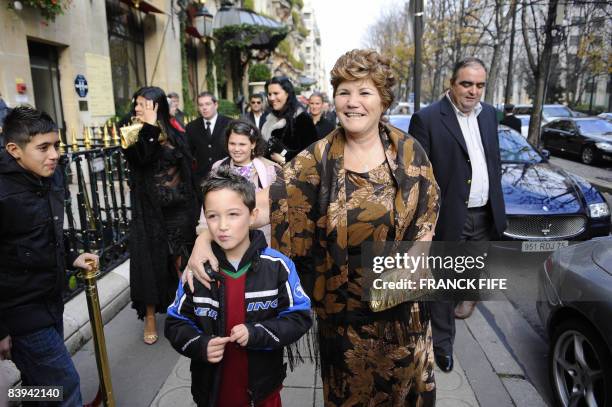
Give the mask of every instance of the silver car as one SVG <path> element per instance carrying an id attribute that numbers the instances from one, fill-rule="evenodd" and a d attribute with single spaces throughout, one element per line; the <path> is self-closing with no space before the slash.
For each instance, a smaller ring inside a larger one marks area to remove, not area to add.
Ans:
<path id="1" fill-rule="evenodd" d="M 606 236 L 557 250 L 548 258 L 539 272 L 538 281 L 539 300 L 537 306 L 539 316 L 550 338 L 549 363 L 550 381 L 558 406 L 612 406 L 612 236 Z"/>

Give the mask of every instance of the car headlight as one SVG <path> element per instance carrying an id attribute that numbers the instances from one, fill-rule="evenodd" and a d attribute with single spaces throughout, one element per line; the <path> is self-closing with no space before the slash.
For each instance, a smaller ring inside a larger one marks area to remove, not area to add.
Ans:
<path id="1" fill-rule="evenodd" d="M 608 216 L 610 213 L 608 205 L 604 202 L 605 203 L 601 203 L 589 204 L 589 214 L 591 218 L 596 218 L 601 217 Z"/>
<path id="2" fill-rule="evenodd" d="M 594 145 L 598 148 L 603 151 L 610 152 L 612 152 L 612 143 L 606 142 L 598 142 Z"/>

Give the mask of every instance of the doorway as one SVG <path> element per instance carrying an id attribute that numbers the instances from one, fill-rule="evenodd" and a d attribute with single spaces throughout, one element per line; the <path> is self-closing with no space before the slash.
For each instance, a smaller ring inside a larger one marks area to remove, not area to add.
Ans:
<path id="1" fill-rule="evenodd" d="M 28 40 L 28 46 L 35 106 L 39 110 L 44 111 L 51 116 L 59 128 L 64 129 L 64 122 L 61 101 L 59 68 L 58 65 L 58 51 L 56 47 L 46 44 Z"/>

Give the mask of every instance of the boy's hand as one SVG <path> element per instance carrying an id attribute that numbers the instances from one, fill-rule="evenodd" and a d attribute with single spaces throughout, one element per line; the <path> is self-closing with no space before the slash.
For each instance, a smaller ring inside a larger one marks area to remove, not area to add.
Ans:
<path id="1" fill-rule="evenodd" d="M 83 269 L 89 271 L 90 271 L 90 266 L 84 261 L 87 260 L 94 260 L 95 264 L 99 264 L 99 258 L 97 255 L 89 253 L 83 253 L 77 257 L 73 264 L 74 267 Z"/>
<path id="2" fill-rule="evenodd" d="M 233 327 L 230 333 L 230 340 L 233 342 L 237 342 L 240 346 L 244 347 L 247 345 L 249 338 L 249 334 L 248 330 L 244 324 L 240 324 Z"/>
<path id="3" fill-rule="evenodd" d="M 213 363 L 217 363 L 221 361 L 223 357 L 225 345 L 230 341 L 230 337 L 215 337 L 208 342 L 207 351 L 207 358 L 208 362 Z"/>
<path id="4" fill-rule="evenodd" d="M 10 335 L 7 335 L 6 337 L 1 340 L 0 341 L 0 360 L 10 360 L 11 358 L 11 351 L 12 343 Z"/>

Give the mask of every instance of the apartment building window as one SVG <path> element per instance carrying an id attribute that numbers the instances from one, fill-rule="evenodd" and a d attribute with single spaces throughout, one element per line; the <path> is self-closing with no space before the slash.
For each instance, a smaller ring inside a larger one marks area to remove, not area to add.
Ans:
<path id="1" fill-rule="evenodd" d="M 106 8 L 109 42 L 109 52 L 111 63 L 115 108 L 117 115 L 122 116 L 129 112 L 132 94 L 141 87 L 146 85 L 146 78 L 144 44 L 144 33 L 141 12 L 117 0 L 106 0 Z"/>

